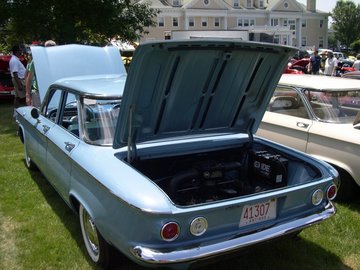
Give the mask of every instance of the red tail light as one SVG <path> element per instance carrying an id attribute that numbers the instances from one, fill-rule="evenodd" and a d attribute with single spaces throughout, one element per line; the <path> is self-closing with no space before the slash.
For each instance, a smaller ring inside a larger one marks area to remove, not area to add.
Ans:
<path id="1" fill-rule="evenodd" d="M 327 198 L 330 200 L 336 199 L 335 198 L 337 194 L 337 186 L 335 185 L 331 185 L 327 190 Z"/>
<path id="2" fill-rule="evenodd" d="M 161 236 L 163 240 L 167 241 L 171 241 L 175 240 L 178 236 L 180 232 L 180 228 L 178 224 L 175 222 L 169 222 L 164 225 L 161 230 Z"/>

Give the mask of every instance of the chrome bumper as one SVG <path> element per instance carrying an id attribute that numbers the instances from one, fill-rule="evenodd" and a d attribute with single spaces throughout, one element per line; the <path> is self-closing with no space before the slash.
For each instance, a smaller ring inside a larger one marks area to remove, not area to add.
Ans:
<path id="1" fill-rule="evenodd" d="M 312 225 L 320 222 L 334 215 L 336 211 L 334 205 L 330 202 L 321 213 L 314 214 L 306 217 L 282 224 L 257 232 L 247 235 L 242 236 L 211 245 L 203 246 L 181 250 L 177 250 L 165 253 L 158 250 L 140 246 L 136 246 L 131 249 L 131 252 L 136 258 L 145 263 L 162 265 L 176 263 L 189 263 L 198 260 L 227 253 L 239 249 L 289 234 L 303 229 Z"/>

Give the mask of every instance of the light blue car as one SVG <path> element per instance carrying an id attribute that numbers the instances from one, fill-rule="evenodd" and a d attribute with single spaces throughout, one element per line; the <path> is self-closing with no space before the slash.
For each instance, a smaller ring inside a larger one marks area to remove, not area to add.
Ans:
<path id="1" fill-rule="evenodd" d="M 165 41 L 143 44 L 137 48 L 127 75 L 118 50 L 112 47 L 103 48 L 78 45 L 32 48 L 42 105 L 40 110 L 32 107 L 22 107 L 17 110 L 20 137 L 24 145 L 26 164 L 30 169 L 38 168 L 72 209 L 78 214 L 85 245 L 89 255 L 94 262 L 105 267 L 111 262 L 111 249 L 115 248 L 136 263 L 146 266 L 175 268 L 179 269 L 259 243 L 298 232 L 335 214 L 335 209 L 331 201 L 337 194 L 338 172 L 325 163 L 293 149 L 254 136 L 287 60 L 296 51 L 289 47 L 230 40 Z"/>

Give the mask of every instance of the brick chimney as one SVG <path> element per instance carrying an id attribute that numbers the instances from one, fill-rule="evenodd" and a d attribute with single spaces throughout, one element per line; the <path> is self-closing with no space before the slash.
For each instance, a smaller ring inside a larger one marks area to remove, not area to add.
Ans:
<path id="1" fill-rule="evenodd" d="M 316 0 L 307 0 L 307 11 L 312 12 L 316 12 Z"/>

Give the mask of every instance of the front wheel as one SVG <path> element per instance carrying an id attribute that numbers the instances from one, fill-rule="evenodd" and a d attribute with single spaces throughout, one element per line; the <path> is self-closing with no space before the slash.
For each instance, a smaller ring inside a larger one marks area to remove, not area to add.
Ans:
<path id="1" fill-rule="evenodd" d="M 31 159 L 31 158 L 28 153 L 26 143 L 24 143 L 24 155 L 26 167 L 31 170 L 37 170 L 37 166 L 35 164 Z"/>
<path id="2" fill-rule="evenodd" d="M 94 221 L 85 208 L 80 204 L 79 210 L 80 224 L 84 242 L 87 251 L 89 255 L 93 262 L 105 268 L 109 267 L 109 260 L 110 260 L 109 256 L 110 248 L 109 244 L 105 241 L 97 229 Z"/>

